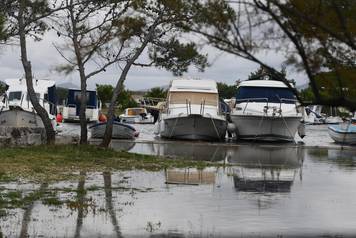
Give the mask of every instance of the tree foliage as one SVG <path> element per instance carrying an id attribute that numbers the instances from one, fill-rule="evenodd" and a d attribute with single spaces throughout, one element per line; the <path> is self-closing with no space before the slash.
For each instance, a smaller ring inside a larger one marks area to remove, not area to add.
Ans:
<path id="1" fill-rule="evenodd" d="M 125 109 L 129 107 L 135 107 L 137 106 L 137 102 L 132 98 L 132 93 L 124 88 L 120 93 L 115 106 L 119 106 L 121 110 Z M 104 84 L 102 85 L 98 84 L 97 83 L 96 88 L 98 94 L 98 98 L 100 99 L 102 103 L 109 103 L 111 100 L 113 94 L 114 88 L 112 85 L 108 85 Z"/>
<path id="2" fill-rule="evenodd" d="M 103 104 L 105 103 L 109 103 L 112 97 L 114 88 L 112 85 L 96 84 L 96 90 L 98 95 L 99 101 L 100 99 Z"/>
<path id="3" fill-rule="evenodd" d="M 132 98 L 132 94 L 129 90 L 123 89 L 120 94 L 117 100 L 117 104 L 121 110 L 123 110 L 130 107 L 137 107 L 138 105 L 138 103 Z"/>
<path id="4" fill-rule="evenodd" d="M 4 40 L 6 38 L 5 27 L 5 18 L 4 14 L 0 11 L 0 41 Z"/>
<path id="5" fill-rule="evenodd" d="M 218 82 L 217 85 L 218 90 L 219 94 L 219 97 L 225 99 L 229 99 L 236 96 L 235 95 L 237 90 L 236 85 L 229 85 L 222 82 Z"/>
<path id="6" fill-rule="evenodd" d="M 185 24 L 186 28 L 204 37 L 207 43 L 223 51 L 230 53 L 259 64 L 272 73 L 274 78 L 281 80 L 295 93 L 299 100 L 302 100 L 297 90 L 290 86 L 288 80 L 265 60 L 260 57 L 260 52 L 277 51 L 285 56 L 284 64 L 295 69 L 304 71 L 309 80 L 312 92 L 315 96 L 313 103 L 320 104 L 347 107 L 352 110 L 356 109 L 355 99 L 341 89 L 353 86 L 340 78 L 341 72 L 345 66 L 355 68 L 355 22 L 356 2 L 348 0 L 337 1 L 329 0 L 322 1 L 316 0 L 307 1 L 297 0 L 289 0 L 285 1 L 275 0 L 262 1 L 258 0 L 247 1 L 234 1 L 212 0 L 198 3 L 195 18 Z M 338 74 L 333 79 L 338 86 L 333 88 L 335 97 L 333 99 L 325 97 L 317 83 L 318 74 L 324 72 L 333 72 Z"/>
<path id="7" fill-rule="evenodd" d="M 155 98 L 166 98 L 167 94 L 167 89 L 166 89 L 159 87 L 154 87 L 147 91 L 144 95 L 144 97 Z"/>
<path id="8" fill-rule="evenodd" d="M 138 0 L 133 2 L 128 7 L 127 13 L 120 17 L 121 21 L 118 21 L 117 28 L 117 36 L 126 47 L 129 53 L 127 58 L 121 64 L 122 71 L 115 87 L 108 115 L 108 121 L 104 138 L 101 144 L 103 146 L 108 146 L 111 140 L 112 126 L 114 115 L 114 105 L 121 90 L 131 67 L 134 66 L 154 66 L 163 68 L 172 72 L 176 75 L 180 75 L 187 71 L 190 65 L 196 66 L 199 70 L 203 70 L 207 65 L 206 56 L 198 52 L 198 45 L 193 41 L 183 37 L 187 30 L 184 26 L 184 23 L 190 21 L 194 12 L 193 10 L 196 6 L 194 0 L 178 0 L 174 1 L 166 0 L 153 1 L 147 0 Z M 139 58 L 146 48 L 149 53 L 149 61 L 145 62 L 139 61 Z"/>
<path id="9" fill-rule="evenodd" d="M 59 103 L 60 104 L 61 104 L 67 100 L 69 90 L 67 88 L 57 87 L 56 88 L 56 94 L 57 100 Z"/>

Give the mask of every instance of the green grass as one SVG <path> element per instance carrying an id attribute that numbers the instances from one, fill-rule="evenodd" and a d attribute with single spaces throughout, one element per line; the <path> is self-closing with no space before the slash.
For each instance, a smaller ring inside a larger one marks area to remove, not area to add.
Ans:
<path id="1" fill-rule="evenodd" d="M 135 169 L 142 170 L 158 171 L 167 168 L 179 168 L 188 167 L 203 168 L 209 166 L 220 166 L 216 163 L 199 161 L 192 161 L 184 159 L 177 159 L 167 158 L 114 151 L 115 150 L 102 148 L 92 145 L 62 145 L 48 146 L 42 145 L 38 146 L 19 148 L 2 148 L 0 155 L 0 181 L 9 180 L 15 180 L 22 178 L 38 182 L 46 182 L 56 180 L 63 180 L 73 178 L 78 175 L 77 171 L 94 171 L 117 170 L 131 170 Z"/>

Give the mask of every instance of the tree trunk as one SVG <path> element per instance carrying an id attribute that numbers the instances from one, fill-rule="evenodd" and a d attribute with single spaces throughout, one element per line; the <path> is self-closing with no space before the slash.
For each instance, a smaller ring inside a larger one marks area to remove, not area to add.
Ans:
<path id="1" fill-rule="evenodd" d="M 119 238 L 123 237 L 121 233 L 117 218 L 115 212 L 114 206 L 113 204 L 112 189 L 112 185 L 111 172 L 107 171 L 105 171 L 104 173 L 103 171 L 104 184 L 105 198 L 106 204 L 106 208 L 109 213 L 111 218 L 112 224 L 114 226 L 114 230 L 116 234 L 116 237 Z"/>
<path id="2" fill-rule="evenodd" d="M 122 89 L 122 86 L 130 69 L 133 64 L 141 54 L 147 45 L 151 40 L 154 34 L 154 32 L 159 23 L 159 16 L 151 26 L 150 25 L 149 31 L 145 37 L 144 40 L 139 48 L 137 48 L 135 53 L 127 62 L 122 72 L 114 90 L 112 98 L 110 104 L 108 112 L 108 116 L 104 137 L 100 145 L 100 146 L 104 147 L 108 147 L 111 141 L 112 137 L 112 133 L 114 117 L 114 111 L 117 99 Z"/>
<path id="3" fill-rule="evenodd" d="M 28 94 L 31 102 L 35 110 L 42 120 L 45 128 L 47 144 L 55 144 L 55 132 L 47 111 L 41 106 L 37 98 L 34 90 L 33 83 L 32 68 L 31 63 L 28 59 L 27 54 L 26 40 L 24 18 L 24 10 L 26 7 L 26 0 L 21 0 L 20 3 L 18 19 L 20 43 L 21 51 L 21 59 L 25 74 L 27 89 Z"/>
<path id="4" fill-rule="evenodd" d="M 73 3 L 71 0 L 69 8 L 71 19 L 73 36 L 72 39 L 73 44 L 77 61 L 80 78 L 81 95 L 80 100 L 80 109 L 79 113 L 80 125 L 81 129 L 80 144 L 87 144 L 87 124 L 86 113 L 87 99 L 86 95 L 87 89 L 86 91 L 87 84 L 86 82 L 87 78 L 85 74 L 85 70 L 83 61 L 80 49 L 80 45 L 78 41 L 78 34 L 76 24 L 77 22 L 74 15 L 73 8 Z"/>
<path id="5" fill-rule="evenodd" d="M 80 110 L 79 114 L 81 131 L 80 144 L 87 144 L 87 125 L 86 110 L 87 102 L 86 91 L 87 93 L 86 87 L 87 87 L 86 83 L 86 79 L 83 80 L 81 76 L 81 97 Z"/>

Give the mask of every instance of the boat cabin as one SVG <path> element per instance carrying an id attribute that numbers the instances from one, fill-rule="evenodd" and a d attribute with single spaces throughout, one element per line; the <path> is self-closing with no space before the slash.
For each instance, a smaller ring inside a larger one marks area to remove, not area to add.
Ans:
<path id="1" fill-rule="evenodd" d="M 200 80 L 181 79 L 177 80 L 172 80 L 170 87 L 167 97 L 167 104 L 169 113 L 179 113 L 181 112 L 191 114 L 199 114 L 208 113 L 216 115 L 219 107 L 219 99 L 217 87 L 215 81 L 211 80 Z"/>
<path id="2" fill-rule="evenodd" d="M 23 110 L 32 112 L 34 110 L 27 91 L 27 87 L 25 79 L 6 79 L 5 82 L 8 86 L 6 93 L 6 99 L 5 107 L 12 108 L 20 108 Z M 39 102 L 45 109 L 50 115 L 56 115 L 57 111 L 56 106 L 57 102 L 56 95 L 56 90 L 55 81 L 49 80 L 41 80 L 37 79 L 33 81 L 33 85 L 37 98 Z"/>
<path id="3" fill-rule="evenodd" d="M 289 104 L 295 104 L 296 98 L 292 90 L 287 87 L 284 83 L 280 81 L 264 80 L 250 80 L 241 82 L 237 90 L 236 97 L 236 102 L 260 102 L 277 103 L 281 103 L 281 102 Z"/>

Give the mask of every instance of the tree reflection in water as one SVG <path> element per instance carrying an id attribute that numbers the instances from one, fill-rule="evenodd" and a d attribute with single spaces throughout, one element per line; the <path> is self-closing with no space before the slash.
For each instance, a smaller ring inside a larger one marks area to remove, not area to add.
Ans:
<path id="1" fill-rule="evenodd" d="M 19 237 L 22 238 L 29 237 L 28 232 L 28 226 L 31 220 L 31 216 L 36 200 L 33 200 L 26 208 L 23 217 L 22 222 L 21 229 Z M 41 197 L 41 196 L 44 192 L 47 189 L 48 185 L 47 183 L 42 183 L 38 191 L 34 192 L 40 195 L 38 196 L 35 197 Z M 2 237 L 1 232 L 0 230 L 0 237 Z M 34 196 L 33 194 L 32 196 Z"/>
<path id="2" fill-rule="evenodd" d="M 112 191 L 112 185 L 111 172 L 107 171 L 108 172 L 103 172 L 104 184 L 105 191 L 106 209 L 107 209 L 109 213 L 111 218 L 112 224 L 114 226 L 114 230 L 116 234 L 116 237 L 122 237 L 122 236 L 115 212 L 113 204 Z"/>
<path id="3" fill-rule="evenodd" d="M 84 203 L 86 191 L 85 190 L 85 186 L 86 172 L 82 172 L 84 171 L 80 172 L 80 177 L 77 188 L 77 201 L 76 201 L 78 205 L 78 214 L 76 224 L 76 228 L 74 237 L 77 238 L 81 237 L 80 236 L 81 229 L 83 224 L 84 212 Z"/>

